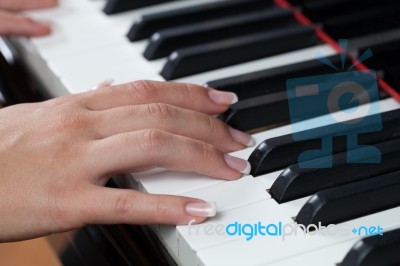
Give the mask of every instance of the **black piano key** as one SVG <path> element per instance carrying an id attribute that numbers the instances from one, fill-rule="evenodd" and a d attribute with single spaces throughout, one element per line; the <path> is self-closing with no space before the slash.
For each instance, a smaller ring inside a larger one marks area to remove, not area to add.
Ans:
<path id="1" fill-rule="evenodd" d="M 372 52 L 373 56 L 363 63 L 371 69 L 380 70 L 384 69 L 386 67 L 399 65 L 400 55 L 400 38 L 395 39 L 387 42 L 382 42 L 378 44 L 373 46 L 363 47 L 358 50 L 358 54 L 360 55 L 364 53 L 369 48 Z"/>
<path id="2" fill-rule="evenodd" d="M 327 18 L 335 14 L 344 14 L 345 10 L 352 9 L 356 10 L 361 8 L 358 0 L 337 0 L 333 1 L 310 1 L 303 3 L 302 8 L 305 15 L 316 22 Z M 376 0 L 365 0 L 362 2 L 367 2 L 371 1 L 373 2 Z"/>
<path id="3" fill-rule="evenodd" d="M 400 229 L 396 229 L 391 231 L 384 231 L 383 235 L 370 236 L 362 239 L 357 242 L 346 255 L 342 262 L 339 266 L 358 266 L 395 265 L 400 265 Z"/>
<path id="4" fill-rule="evenodd" d="M 114 14 L 139 8 L 154 5 L 172 1 L 174 0 L 108 0 L 105 7 L 103 11 L 108 15 Z"/>
<path id="5" fill-rule="evenodd" d="M 186 47 L 225 39 L 253 33 L 266 31 L 273 28 L 284 27 L 291 24 L 296 24 L 293 14 L 290 10 L 273 7 L 262 11 L 247 13 L 240 15 L 211 21 L 207 21 L 200 23 L 187 25 L 179 27 L 171 28 L 157 32 L 151 39 L 144 53 L 145 58 L 151 60 L 167 56 L 175 50 Z"/>
<path id="6" fill-rule="evenodd" d="M 384 78 L 399 94 L 400 92 L 400 75 L 399 77 L 400 69 L 400 65 L 396 66 L 389 67 L 391 66 L 389 66 L 384 68 Z"/>
<path id="7" fill-rule="evenodd" d="M 363 0 L 362 4 L 361 6 L 359 0 L 333 0 L 329 1 L 308 1 L 303 3 L 302 7 L 303 13 L 314 21 L 319 22 L 331 17 L 337 16 L 337 14 L 346 15 L 350 13 L 354 13 L 366 10 L 371 9 L 384 5 L 389 5 L 396 2 L 398 0 L 382 0 L 378 1 L 374 0 Z"/>
<path id="8" fill-rule="evenodd" d="M 316 105 L 311 108 L 304 109 L 302 113 L 289 113 L 289 106 L 287 90 L 242 100 L 230 106 L 228 110 L 219 116 L 220 119 L 233 127 L 243 131 L 254 130 L 263 127 L 269 127 L 289 122 L 295 122 L 314 117 L 325 115 L 327 111 L 325 105 Z M 330 90 L 330 86 L 324 86 L 324 83 L 329 81 L 320 81 L 320 95 L 327 94 Z M 369 102 L 369 98 L 364 94 L 361 93 L 356 95 L 360 105 Z M 348 75 L 350 79 L 352 76 L 365 75 L 357 72 L 340 72 L 344 77 Z"/>
<path id="9" fill-rule="evenodd" d="M 255 129 L 265 126 L 277 124 L 277 123 L 288 122 L 290 118 L 289 111 L 288 101 L 286 92 L 279 92 L 275 93 L 243 100 L 231 105 L 227 111 L 217 117 L 234 128 L 244 131 Z M 273 114 L 275 115 L 268 115 Z"/>
<path id="10" fill-rule="evenodd" d="M 332 168 L 301 168 L 298 164 L 292 165 L 284 170 L 278 177 L 271 187 L 270 192 L 272 196 L 278 203 L 282 203 L 311 195 L 317 191 L 349 183 L 394 171 L 400 170 L 399 158 L 400 159 L 400 138 L 375 144 L 375 147 L 381 151 L 381 162 L 377 164 L 373 163 L 357 164 L 359 163 L 348 163 L 347 158 L 347 153 L 351 152 L 355 154 L 356 150 L 349 151 L 332 155 L 332 157 L 325 157 L 309 161 L 316 165 L 326 166 L 332 160 Z M 377 158 L 368 153 L 360 151 L 357 158 L 361 158 L 367 160 Z"/>
<path id="11" fill-rule="evenodd" d="M 307 150 L 314 149 L 321 149 L 321 138 L 325 136 L 341 136 L 334 138 L 333 145 L 333 153 L 337 153 L 345 151 L 348 147 L 346 135 L 349 131 L 338 128 L 335 124 L 316 128 L 304 132 L 304 135 L 311 135 L 311 130 L 316 138 L 304 140 L 295 141 L 291 134 L 268 139 L 264 141 L 253 151 L 248 160 L 251 165 L 251 175 L 256 176 L 281 169 L 296 163 L 301 153 Z M 375 119 L 371 117 L 366 117 L 364 121 L 372 121 L 361 124 L 354 124 L 353 132 L 367 132 L 358 134 L 358 144 L 362 145 L 371 144 L 384 141 L 391 139 L 400 137 L 400 109 L 387 112 L 381 114 L 382 125 L 383 129 L 375 132 L 368 132 L 372 122 L 375 123 Z M 322 151 L 319 157 L 330 155 Z M 311 158 L 316 159 L 317 157 Z"/>
<path id="12" fill-rule="evenodd" d="M 400 79 L 398 74 L 400 70 L 400 39 L 396 39 L 388 42 L 381 43 L 377 45 L 370 47 L 374 56 L 367 60 L 365 63 L 369 68 L 381 72 L 381 75 L 388 84 L 390 85 L 396 90 L 400 93 Z M 359 48 L 359 54 L 361 54 L 368 48 Z"/>
<path id="13" fill-rule="evenodd" d="M 397 0 L 396 3 L 384 6 L 377 7 L 357 12 L 356 11 L 346 15 L 340 15 L 327 19 L 323 21 L 324 28 L 326 32 L 336 39 L 351 38 L 374 33 L 381 31 L 397 28 L 400 26 L 400 4 Z"/>
<path id="14" fill-rule="evenodd" d="M 313 195 L 300 210 L 296 218 L 296 222 L 307 227 L 312 224 L 321 224 L 325 226 L 339 223 L 395 207 L 400 206 L 400 171 L 390 173 L 370 178 L 360 181 L 320 191 Z"/>
<path id="15" fill-rule="evenodd" d="M 294 26 L 269 31 L 225 40 L 181 49 L 172 53 L 160 74 L 167 80 L 174 79 L 216 69 L 257 59 L 303 48 L 317 44 L 317 40 L 313 29 L 307 26 L 296 25 Z"/>
<path id="16" fill-rule="evenodd" d="M 132 25 L 127 36 L 130 41 L 137 41 L 149 37 L 154 33 L 163 29 L 179 26 L 187 25 L 198 22 L 211 20 L 249 12 L 264 10 L 273 6 L 273 0 L 231 0 L 229 1 L 220 1 L 183 8 L 152 14 L 145 15 L 142 17 Z"/>
<path id="17" fill-rule="evenodd" d="M 286 81 L 290 79 L 325 74 L 336 73 L 337 71 L 328 66 L 323 64 L 318 60 L 311 60 L 308 61 L 297 63 L 275 68 L 263 70 L 217 80 L 207 82 L 206 85 L 209 87 L 220 90 L 233 92 L 237 94 L 240 100 L 246 99 L 280 91 L 286 90 Z M 341 66 L 341 59 L 340 55 L 336 55 L 327 58 L 336 66 Z M 345 65 L 349 66 L 350 61 L 347 57 Z"/>

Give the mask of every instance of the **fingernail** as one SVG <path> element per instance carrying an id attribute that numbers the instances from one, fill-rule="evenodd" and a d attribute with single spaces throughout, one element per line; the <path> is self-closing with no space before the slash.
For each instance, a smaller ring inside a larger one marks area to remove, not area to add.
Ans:
<path id="1" fill-rule="evenodd" d="M 251 169 L 250 163 L 248 161 L 235 157 L 228 155 L 230 154 L 225 154 L 224 157 L 225 161 L 229 167 L 236 170 L 245 175 L 247 175 L 250 173 Z"/>
<path id="2" fill-rule="evenodd" d="M 100 89 L 101 88 L 106 86 L 110 86 L 113 82 L 114 84 L 114 79 L 110 79 L 106 80 L 98 84 L 91 89 L 92 90 Z"/>
<path id="3" fill-rule="evenodd" d="M 186 205 L 185 209 L 186 213 L 192 216 L 203 217 L 212 217 L 216 215 L 216 204 L 211 202 L 196 202 L 194 203 L 190 203 Z"/>
<path id="4" fill-rule="evenodd" d="M 222 91 L 214 90 L 209 90 L 209 96 L 212 101 L 217 104 L 224 105 L 230 105 L 235 103 L 238 101 L 238 97 L 235 93 Z"/>
<path id="5" fill-rule="evenodd" d="M 247 146 L 247 147 L 251 147 L 255 145 L 256 143 L 252 136 L 248 134 L 238 130 L 231 128 L 229 128 L 230 133 L 233 138 L 238 142 Z"/>

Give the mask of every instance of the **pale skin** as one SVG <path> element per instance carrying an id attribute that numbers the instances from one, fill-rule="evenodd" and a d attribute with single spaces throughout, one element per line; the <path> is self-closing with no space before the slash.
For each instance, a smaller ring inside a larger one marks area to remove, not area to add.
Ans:
<path id="1" fill-rule="evenodd" d="M 129 173 L 156 167 L 179 171 L 194 172 L 216 178 L 231 180 L 239 179 L 248 162 L 232 157 L 226 153 L 244 148 L 251 139 L 250 135 L 234 130 L 213 116 L 227 110 L 235 98 L 234 94 L 221 92 L 195 85 L 148 81 L 137 81 L 128 84 L 113 86 L 105 86 L 89 92 L 59 98 L 40 103 L 22 104 L 0 109 L 0 181 L 0 242 L 22 240 L 70 230 L 89 224 L 111 224 L 116 223 L 139 224 L 187 224 L 194 219 L 199 223 L 207 218 L 200 209 L 209 204 L 200 199 L 174 196 L 145 194 L 131 189 L 116 189 L 103 187 L 109 177 L 117 173 Z M 36 36 L 49 33 L 32 21 L 31 30 L 24 31 L 20 25 L 3 22 L 15 16 L 24 23 L 31 23 L 15 14 L 2 12 L 0 16 L 0 34 Z M 32 1 L 0 0 L 0 8 L 11 10 L 46 7 L 56 4 L 54 0 Z M 194 203 L 202 207 L 196 212 L 187 207 Z"/>
<path id="2" fill-rule="evenodd" d="M 0 0 L 0 35 L 19 35 L 36 37 L 37 36 L 43 36 L 47 35 L 51 32 L 51 28 L 47 23 L 33 20 L 16 12 L 21 10 L 36 9 L 52 7 L 56 5 L 58 1 L 56 0 Z"/>

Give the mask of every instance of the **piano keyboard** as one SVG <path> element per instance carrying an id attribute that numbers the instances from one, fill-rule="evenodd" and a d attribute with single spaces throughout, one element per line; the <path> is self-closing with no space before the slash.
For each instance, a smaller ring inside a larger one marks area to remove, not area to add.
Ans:
<path id="1" fill-rule="evenodd" d="M 295 6 L 300 6 L 306 16 L 324 27 L 325 32 L 315 30 L 300 13 L 294 12 L 286 1 L 252 0 L 189 0 L 173 1 L 159 0 L 147 1 L 61 0 L 58 8 L 28 12 L 31 17 L 51 21 L 55 32 L 50 36 L 38 39 L 13 38 L 13 45 L 18 49 L 26 63 L 54 97 L 88 90 L 103 80 L 112 79 L 119 84 L 139 79 L 170 80 L 203 84 L 223 90 L 235 91 L 241 100 L 220 118 L 242 130 L 258 130 L 253 136 L 258 148 L 249 148 L 232 153 L 238 157 L 251 160 L 252 174 L 235 181 L 216 180 L 198 174 L 163 171 L 131 174 L 143 192 L 179 195 L 199 198 L 216 203 L 219 211 L 217 216 L 200 225 L 184 226 L 152 226 L 154 231 L 178 265 L 339 265 L 377 265 L 400 263 L 398 254 L 400 221 L 399 182 L 399 153 L 400 119 L 399 104 L 394 98 L 399 99 L 400 81 L 398 77 L 400 48 L 400 31 L 397 27 L 399 3 L 392 0 L 379 1 L 334 0 L 330 1 L 300 0 L 288 1 Z M 370 47 L 376 56 L 365 62 L 367 67 L 376 69 L 382 78 L 379 84 L 383 94 L 379 103 L 383 124 L 383 132 L 360 136 L 360 144 L 375 144 L 381 148 L 383 162 L 379 165 L 344 165 L 339 163 L 346 143 L 340 139 L 334 149 L 334 169 L 323 169 L 319 172 L 301 172 L 296 165 L 297 155 L 306 148 L 320 145 L 312 141 L 305 141 L 298 147 L 290 139 L 291 125 L 286 125 L 289 119 L 285 87 L 286 79 L 337 72 L 316 60 L 317 53 L 321 53 L 337 65 L 341 61 L 332 39 L 324 38 L 326 33 L 335 39 L 350 38 L 349 51 L 356 57 Z M 247 242 L 243 236 L 230 236 L 213 231 L 220 225 L 235 223 L 252 224 L 259 222 L 294 224 L 294 219 L 300 223 L 307 224 L 318 220 L 335 223 L 338 230 L 345 230 L 343 234 L 329 235 L 325 229 L 317 230 L 311 235 L 300 234 L 283 240 L 277 237 L 257 236 Z M 366 238 L 347 229 L 378 225 L 384 229 L 384 235 Z M 375 197 L 381 197 L 367 206 L 359 203 Z M 320 199 L 326 199 L 327 203 L 321 206 L 315 204 Z M 317 208 L 320 212 L 308 213 L 311 208 Z M 386 14 L 388 19 L 381 21 L 382 14 Z M 387 93 L 394 97 L 387 98 Z"/>

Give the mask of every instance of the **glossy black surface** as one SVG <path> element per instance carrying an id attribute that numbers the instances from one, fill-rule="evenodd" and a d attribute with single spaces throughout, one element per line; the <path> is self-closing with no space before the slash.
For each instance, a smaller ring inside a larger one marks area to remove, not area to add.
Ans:
<path id="1" fill-rule="evenodd" d="M 104 8 L 104 12 L 108 15 L 110 15 L 118 13 L 135 9 L 163 3 L 169 2 L 175 0 L 108 0 L 105 7 Z"/>
<path id="2" fill-rule="evenodd" d="M 260 128 L 276 126 L 288 123 L 289 122 L 293 123 L 314 117 L 325 115 L 327 111 L 326 105 L 315 105 L 302 109 L 302 112 L 289 112 L 288 91 L 284 90 L 269 94 L 265 94 L 261 96 L 249 98 L 244 100 L 240 100 L 236 103 L 231 105 L 229 109 L 218 117 L 228 124 L 242 131 L 255 130 Z M 330 86 L 323 86 L 324 82 L 329 82 L 329 78 L 325 81 L 321 81 L 319 84 L 319 95 L 327 95 L 330 90 Z M 370 101 L 366 94 L 361 93 L 357 93 L 358 104 L 363 104 Z M 355 78 L 364 75 L 364 73 L 354 72 L 341 72 L 341 75 Z M 374 84 L 365 84 L 367 90 L 373 89 Z M 349 86 L 354 86 L 350 84 Z"/>
<path id="3" fill-rule="evenodd" d="M 167 56 L 172 52 L 178 49 L 235 37 L 259 32 L 263 32 L 273 28 L 284 27 L 290 25 L 295 25 L 296 23 L 291 11 L 275 7 L 265 10 L 251 13 L 247 13 L 235 16 L 209 21 L 205 21 L 200 23 L 171 28 L 157 32 L 151 39 L 144 53 L 145 58 L 151 60 Z"/>
<path id="4" fill-rule="evenodd" d="M 256 97 L 240 101 L 230 106 L 228 110 L 217 117 L 229 125 L 239 130 L 246 131 L 259 128 L 264 126 L 273 125 L 279 123 L 288 123 L 290 118 L 288 108 L 287 92 L 279 92 L 257 97 Z M 268 115 L 273 114 L 275 115 Z"/>
<path id="5" fill-rule="evenodd" d="M 270 56 L 318 44 L 313 29 L 307 26 L 296 25 L 272 30 L 256 34 L 246 35 L 239 37 L 220 41 L 176 50 L 169 58 L 160 74 L 167 80 L 174 79 L 216 69 Z"/>
<path id="6" fill-rule="evenodd" d="M 343 266 L 374 266 L 378 265 L 383 266 L 391 266 L 400 265 L 400 229 L 389 231 L 384 231 L 383 236 L 379 235 L 373 236 L 368 237 L 358 241 L 347 254 L 340 265 Z"/>
<path id="7" fill-rule="evenodd" d="M 293 164 L 297 163 L 300 154 L 306 150 L 315 149 L 321 149 L 321 137 L 332 136 L 340 136 L 333 139 L 333 153 L 339 153 L 344 151 L 349 148 L 353 148 L 353 146 L 348 146 L 347 137 L 348 131 L 342 131 L 334 124 L 329 126 L 318 127 L 308 131 L 304 131 L 303 135 L 314 135 L 316 138 L 304 140 L 294 140 L 292 134 L 267 139 L 254 149 L 248 160 L 252 167 L 251 173 L 254 177 L 260 175 L 287 167 Z M 364 124 L 354 124 L 353 128 L 354 132 L 367 132 L 358 134 L 358 144 L 363 145 L 376 143 L 400 137 L 400 110 L 395 110 L 376 115 L 381 117 L 382 125 L 383 129 L 375 132 L 368 132 L 371 125 L 375 119 L 367 117 L 365 121 L 372 121 Z M 321 152 L 318 156 L 323 157 L 329 154 L 325 152 Z M 315 156 L 313 159 L 319 158 Z"/>
<path id="8" fill-rule="evenodd" d="M 346 152 L 335 154 L 331 157 L 324 157 L 310 161 L 315 165 L 319 165 L 324 166 L 332 160 L 332 167 L 324 168 L 301 168 L 298 164 L 292 165 L 283 171 L 273 184 L 270 190 L 270 194 L 278 203 L 282 203 L 310 195 L 321 190 L 353 182 L 394 171 L 400 170 L 399 157 L 400 159 L 400 139 L 395 139 L 379 143 L 374 145 L 381 153 L 381 163 L 348 163 L 347 157 L 354 158 L 367 162 L 370 159 L 375 159 L 375 157 L 366 152 L 354 150 L 350 150 Z"/>
<path id="9" fill-rule="evenodd" d="M 317 59 L 287 65 L 283 66 L 239 75 L 217 80 L 210 81 L 206 83 L 207 86 L 218 90 L 235 92 L 240 100 L 244 100 L 250 98 L 281 91 L 286 91 L 286 82 L 290 79 L 310 76 L 337 73 L 336 70 L 322 63 Z M 337 54 L 336 56 L 327 57 L 332 63 L 334 65 L 341 65 L 341 57 Z M 345 64 L 348 65 L 350 61 L 347 57 Z"/>
<path id="10" fill-rule="evenodd" d="M 221 19 L 221 18 L 250 12 L 259 11 L 270 7 L 274 4 L 272 0 L 231 0 L 229 1 L 219 1 L 212 3 L 201 4 L 192 6 L 185 8 L 176 9 L 168 11 L 145 15 L 139 20 L 134 22 L 128 33 L 128 39 L 131 41 L 141 40 L 150 36 L 154 33 L 163 29 L 187 25 L 205 20 L 210 21 L 214 19 Z"/>
<path id="11" fill-rule="evenodd" d="M 400 205 L 400 171 L 396 171 L 391 173 L 336 187 L 318 192 L 311 197 L 300 210 L 296 218 L 296 222 L 307 227 L 312 224 L 316 225 L 320 223 L 325 226 L 331 224 L 335 224 L 395 207 Z"/>
<path id="12" fill-rule="evenodd" d="M 378 5 L 370 9 L 353 12 L 348 14 L 330 18 L 323 21 L 324 27 L 326 32 L 336 39 L 341 38 L 352 38 L 364 35 L 376 33 L 387 30 L 398 28 L 400 25 L 399 19 L 400 3 L 396 2 L 384 6 Z"/>
<path id="13" fill-rule="evenodd" d="M 46 97 L 43 92 L 43 88 L 41 84 L 35 79 L 29 73 L 25 67 L 20 61 L 17 55 L 15 53 L 11 62 L 7 61 L 0 50 L 0 92 L 5 100 L 5 105 L 10 105 L 20 103 L 40 101 L 45 99 Z M 14 51 L 7 51 L 7 55 L 8 53 Z"/>
<path id="14" fill-rule="evenodd" d="M 328 0 L 324 1 L 304 0 L 288 0 L 303 11 L 306 16 L 319 25 L 322 25 L 324 30 L 335 39 L 345 39 L 358 37 L 362 35 L 372 34 L 398 28 L 400 24 L 399 17 L 400 3 L 395 0 L 366 0 L 361 2 L 356 0 Z"/>
<path id="15" fill-rule="evenodd" d="M 398 37 L 392 40 L 383 42 L 373 46 L 369 47 L 363 47 L 359 49 L 358 53 L 361 54 L 369 48 L 372 52 L 373 56 L 365 62 L 366 66 L 377 71 L 394 89 L 400 92 L 400 76 L 398 75 L 400 68 L 400 38 Z"/>

